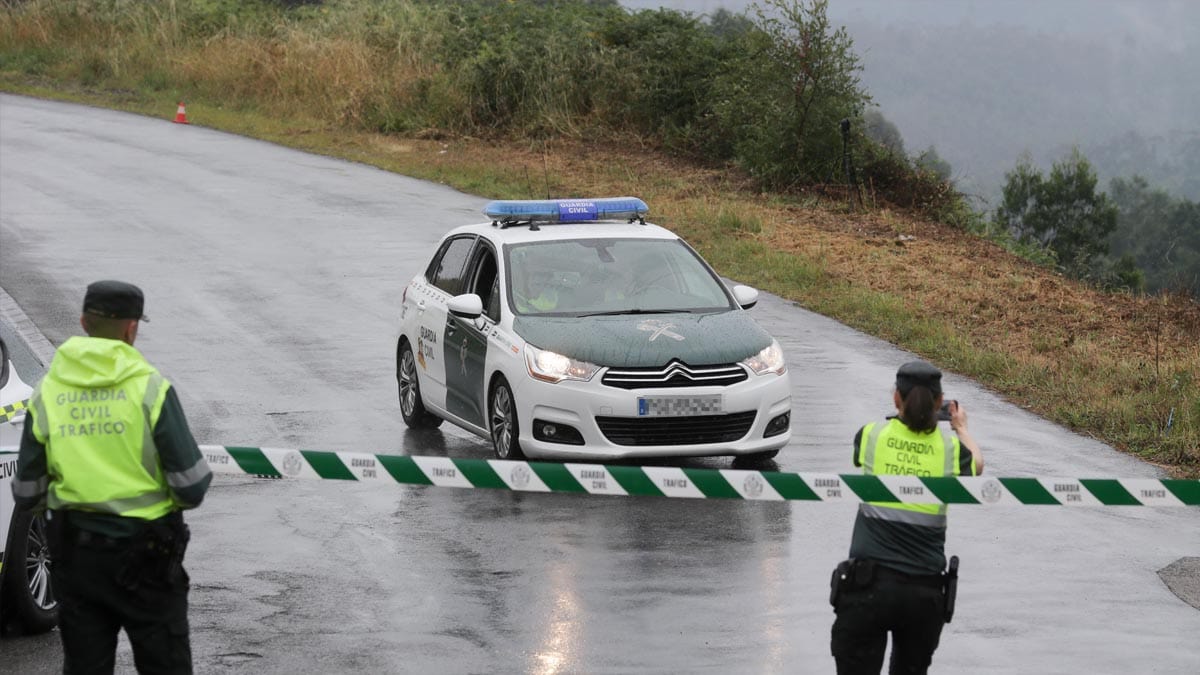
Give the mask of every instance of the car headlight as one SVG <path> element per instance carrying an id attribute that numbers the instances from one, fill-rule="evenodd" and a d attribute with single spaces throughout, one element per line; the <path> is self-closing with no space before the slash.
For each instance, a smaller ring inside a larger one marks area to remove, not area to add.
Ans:
<path id="1" fill-rule="evenodd" d="M 786 364 L 781 347 L 776 340 L 772 340 L 771 344 L 753 356 L 743 359 L 740 363 L 748 367 L 759 376 L 770 373 L 782 374 L 786 369 Z"/>
<path id="2" fill-rule="evenodd" d="M 529 374 L 536 379 L 554 383 L 569 379 L 572 380 L 587 381 L 591 379 L 599 369 L 597 365 L 575 359 L 547 350 L 542 350 L 526 343 L 525 354 Z"/>

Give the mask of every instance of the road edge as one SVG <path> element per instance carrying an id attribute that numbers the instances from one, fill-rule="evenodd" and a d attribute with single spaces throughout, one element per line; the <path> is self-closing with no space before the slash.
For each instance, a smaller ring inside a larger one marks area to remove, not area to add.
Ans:
<path id="1" fill-rule="evenodd" d="M 56 349 L 24 312 L 16 301 L 4 289 L 0 287 L 0 319 L 9 324 L 17 335 L 26 345 L 34 357 L 39 361 L 43 369 L 47 368 L 52 360 Z"/>

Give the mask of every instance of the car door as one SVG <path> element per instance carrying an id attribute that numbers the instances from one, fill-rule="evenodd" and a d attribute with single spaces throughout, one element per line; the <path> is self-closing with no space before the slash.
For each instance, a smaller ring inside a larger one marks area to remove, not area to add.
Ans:
<path id="1" fill-rule="evenodd" d="M 496 251 L 486 239 L 480 239 L 469 263 L 463 293 L 473 293 L 481 298 L 484 314 L 474 318 L 456 316 L 448 313 L 444 341 L 444 361 L 446 369 L 447 396 L 446 401 L 447 411 L 486 430 L 486 380 L 487 337 L 499 319 L 499 285 Z"/>
<path id="2" fill-rule="evenodd" d="M 0 599 L 4 600 L 0 612 L 0 628 L 17 624 L 28 634 L 50 631 L 57 623 L 57 605 L 49 581 L 50 560 L 46 555 L 46 521 L 44 516 L 25 511 L 16 511 L 11 485 L 15 478 L 18 462 L 17 451 L 25 417 L 25 406 L 33 389 L 20 378 L 11 359 L 7 344 L 0 337 Z"/>
<path id="3" fill-rule="evenodd" d="M 414 290 L 417 315 L 415 335 L 409 336 L 414 342 L 414 352 L 419 368 L 422 396 L 426 404 L 438 409 L 446 409 L 446 374 L 450 369 L 445 360 L 445 334 L 447 322 L 447 303 L 449 299 L 463 292 L 467 267 L 476 239 L 476 235 L 462 235 L 445 240 L 425 273 L 427 283 Z"/>

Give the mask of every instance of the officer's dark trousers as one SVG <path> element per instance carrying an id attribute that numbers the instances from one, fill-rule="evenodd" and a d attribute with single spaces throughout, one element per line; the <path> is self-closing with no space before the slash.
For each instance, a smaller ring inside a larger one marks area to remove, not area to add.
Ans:
<path id="1" fill-rule="evenodd" d="M 877 575 L 868 587 L 846 591 L 839 597 L 836 609 L 837 614 L 832 630 L 831 648 L 837 664 L 837 675 L 877 675 L 881 672 L 889 631 L 893 641 L 889 672 L 893 675 L 916 675 L 926 673 L 938 644 L 944 623 L 944 603 L 941 588 L 931 583 L 915 584 L 890 576 Z"/>
<path id="2" fill-rule="evenodd" d="M 71 543 L 62 559 L 56 559 L 52 568 L 52 580 L 59 603 L 59 623 L 64 652 L 64 672 L 73 675 L 112 673 L 119 630 L 124 628 L 133 649 L 135 665 L 139 673 L 190 674 L 192 669 L 187 617 L 187 577 L 173 587 L 141 583 L 132 591 L 119 587 L 116 580 L 123 563 L 123 548 L 97 544 Z"/>

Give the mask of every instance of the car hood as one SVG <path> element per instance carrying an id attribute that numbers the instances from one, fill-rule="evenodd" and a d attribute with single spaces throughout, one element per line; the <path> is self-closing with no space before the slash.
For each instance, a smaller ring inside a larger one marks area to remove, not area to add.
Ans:
<path id="1" fill-rule="evenodd" d="M 737 362 L 771 345 L 772 337 L 741 309 L 723 312 L 702 314 L 678 313 L 605 316 L 577 318 L 565 317 L 518 316 L 514 320 L 514 331 L 534 346 L 598 365 L 613 367 L 656 367 L 678 360 L 691 365 L 711 365 Z"/>

